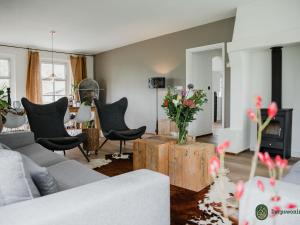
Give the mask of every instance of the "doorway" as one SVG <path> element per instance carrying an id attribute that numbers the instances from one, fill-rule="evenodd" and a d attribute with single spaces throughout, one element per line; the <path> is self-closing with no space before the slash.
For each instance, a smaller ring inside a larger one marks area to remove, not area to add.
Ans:
<path id="1" fill-rule="evenodd" d="M 203 107 L 203 111 L 201 111 L 196 115 L 196 119 L 189 125 L 189 134 L 195 136 L 200 136 L 215 133 L 220 129 L 224 128 L 224 122 L 225 112 L 224 108 L 225 104 L 225 89 L 224 91 L 225 83 L 225 43 L 219 43 L 217 44 L 193 48 L 186 50 L 186 84 L 192 83 L 196 89 L 203 89 L 206 93 L 208 101 Z"/>

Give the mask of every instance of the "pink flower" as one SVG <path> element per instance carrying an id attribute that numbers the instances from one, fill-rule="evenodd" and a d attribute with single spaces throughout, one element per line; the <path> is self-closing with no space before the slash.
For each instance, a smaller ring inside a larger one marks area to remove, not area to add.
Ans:
<path id="1" fill-rule="evenodd" d="M 230 145 L 230 141 L 226 140 L 223 142 L 223 147 L 226 149 L 228 149 Z"/>
<path id="2" fill-rule="evenodd" d="M 273 206 L 272 211 L 273 212 L 274 212 L 271 217 L 275 217 L 277 214 L 281 209 L 281 207 L 279 206 Z"/>
<path id="3" fill-rule="evenodd" d="M 267 165 L 268 169 L 273 169 L 274 168 L 274 164 L 272 160 L 273 159 L 269 159 L 265 161 L 267 162 L 265 164 Z"/>
<path id="4" fill-rule="evenodd" d="M 268 110 L 268 117 L 272 118 L 277 114 L 278 108 L 276 103 L 274 102 L 273 102 L 269 105 Z"/>
<path id="5" fill-rule="evenodd" d="M 280 211 L 281 209 L 281 207 L 279 206 L 274 206 L 272 209 L 276 212 Z"/>
<path id="6" fill-rule="evenodd" d="M 282 160 L 280 155 L 276 155 L 275 160 L 275 161 L 276 166 L 280 167 L 279 166 L 281 162 L 281 160 Z"/>
<path id="7" fill-rule="evenodd" d="M 249 223 L 246 219 L 245 221 L 243 221 L 242 225 L 249 225 Z"/>
<path id="8" fill-rule="evenodd" d="M 239 201 L 242 196 L 244 192 L 244 183 L 243 181 L 239 181 L 236 185 L 235 196 L 235 198 Z"/>
<path id="9" fill-rule="evenodd" d="M 286 207 L 288 209 L 293 209 L 297 207 L 297 205 L 292 203 L 288 203 Z"/>
<path id="10" fill-rule="evenodd" d="M 262 107 L 262 97 L 260 96 L 256 96 L 256 108 L 259 109 Z"/>
<path id="11" fill-rule="evenodd" d="M 269 169 L 273 169 L 274 167 L 274 163 L 270 156 L 269 156 L 268 152 L 263 153 L 265 154 L 259 152 L 258 155 L 258 157 L 262 163 L 268 167 Z"/>
<path id="12" fill-rule="evenodd" d="M 261 180 L 257 180 L 257 185 L 259 189 L 263 192 L 264 192 L 264 185 L 262 181 Z"/>
<path id="13" fill-rule="evenodd" d="M 271 201 L 276 202 L 280 201 L 281 197 L 277 195 L 275 197 L 274 195 L 271 199 Z"/>
<path id="14" fill-rule="evenodd" d="M 216 147 L 216 151 L 218 154 L 222 154 L 224 150 L 223 145 L 219 145 Z"/>
<path id="15" fill-rule="evenodd" d="M 275 185 L 276 179 L 273 177 L 271 178 L 270 179 L 270 184 L 273 188 Z"/>
<path id="16" fill-rule="evenodd" d="M 189 99 L 185 99 L 183 102 L 183 105 L 188 107 L 191 108 L 195 108 L 196 106 L 193 100 Z"/>
<path id="17" fill-rule="evenodd" d="M 218 172 L 220 168 L 220 161 L 218 157 L 214 156 L 210 159 L 209 164 L 209 173 L 214 176 L 216 176 L 216 175 Z"/>
<path id="18" fill-rule="evenodd" d="M 283 169 L 287 167 L 288 163 L 289 162 L 285 159 L 283 159 L 278 155 L 276 155 L 275 159 L 275 163 L 277 167 Z"/>
<path id="19" fill-rule="evenodd" d="M 164 107 L 168 107 L 169 102 L 167 101 L 169 100 L 165 99 L 163 105 Z"/>
<path id="20" fill-rule="evenodd" d="M 216 151 L 218 154 L 222 154 L 226 148 L 227 149 L 230 145 L 230 142 L 227 140 L 225 141 L 221 144 L 220 144 L 216 147 Z"/>
<path id="21" fill-rule="evenodd" d="M 250 108 L 247 112 L 248 117 L 251 121 L 256 122 L 257 120 L 256 114 L 255 114 Z"/>
<path id="22" fill-rule="evenodd" d="M 258 152 L 258 157 L 262 163 L 263 161 L 264 163 L 264 154 L 260 152 Z"/>

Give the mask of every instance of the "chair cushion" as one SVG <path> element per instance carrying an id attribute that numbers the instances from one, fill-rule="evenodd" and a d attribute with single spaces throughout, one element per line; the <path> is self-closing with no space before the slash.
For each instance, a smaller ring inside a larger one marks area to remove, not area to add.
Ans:
<path id="1" fill-rule="evenodd" d="M 24 155 L 22 155 L 24 167 L 29 171 L 31 177 L 39 191 L 40 195 L 45 196 L 43 195 L 54 194 L 52 193 L 58 192 L 58 186 L 56 181 L 52 175 L 48 172 L 47 168 L 43 167 L 41 167 L 28 157 Z"/>
<path id="2" fill-rule="evenodd" d="M 57 137 L 55 138 L 39 138 L 35 141 L 39 142 L 45 140 L 46 140 L 55 144 L 61 145 L 62 143 L 62 145 L 66 145 L 76 142 L 80 141 L 78 137 Z"/>
<path id="3" fill-rule="evenodd" d="M 40 166 L 45 167 L 47 167 L 66 160 L 64 157 L 45 148 L 39 144 L 35 143 L 20 148 L 14 149 L 14 150 L 19 152 L 29 157 L 30 158 Z"/>
<path id="4" fill-rule="evenodd" d="M 23 165 L 22 158 L 20 154 L 16 152 L 8 150 L 1 150 L 0 153 L 0 206 L 2 206 L 18 202 L 32 199 L 33 197 L 28 183 Z"/>
<path id="5" fill-rule="evenodd" d="M 81 133 L 75 136 L 56 137 L 54 138 L 38 138 L 36 141 L 44 147 L 51 150 L 67 150 L 72 149 L 76 147 L 81 144 L 85 139 L 86 141 L 87 136 L 85 133 Z"/>
<path id="6" fill-rule="evenodd" d="M 137 129 L 119 130 L 121 131 L 113 130 L 109 131 L 108 133 L 104 133 L 107 139 L 114 140 L 133 140 L 139 138 L 145 133 L 146 127 L 144 126 Z"/>
<path id="7" fill-rule="evenodd" d="M 49 167 L 48 168 L 49 173 L 54 177 L 57 182 L 59 187 L 59 191 L 67 190 L 68 189 L 83 185 L 97 181 L 108 178 L 106 176 L 90 169 L 86 166 L 76 161 L 72 160 L 67 160 L 51 166 Z"/>

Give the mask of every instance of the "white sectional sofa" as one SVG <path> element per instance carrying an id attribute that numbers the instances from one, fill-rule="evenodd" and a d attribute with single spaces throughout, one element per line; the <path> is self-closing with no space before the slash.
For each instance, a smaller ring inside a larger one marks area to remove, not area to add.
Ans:
<path id="1" fill-rule="evenodd" d="M 21 153 L 27 156 L 41 166 L 46 167 L 51 175 L 56 179 L 59 187 L 59 192 L 30 200 L 0 207 L 0 225 L 141 225 L 170 225 L 170 186 L 168 177 L 158 173 L 147 170 L 140 170 L 113 177 L 108 177 L 102 174 L 92 170 L 76 161 L 67 159 L 42 147 L 42 146 L 34 142 L 34 135 L 30 132 L 25 133 L 7 134 L 0 134 L 0 142 Z"/>

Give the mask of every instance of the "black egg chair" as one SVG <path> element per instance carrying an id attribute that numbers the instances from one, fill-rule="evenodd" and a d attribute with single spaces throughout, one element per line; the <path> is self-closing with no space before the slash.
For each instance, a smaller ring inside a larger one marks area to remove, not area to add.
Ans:
<path id="1" fill-rule="evenodd" d="M 119 153 L 122 154 L 122 143 L 129 140 L 134 140 L 142 137 L 146 130 L 146 125 L 136 129 L 131 129 L 127 127 L 124 117 L 128 106 L 128 99 L 124 97 L 117 101 L 111 104 L 103 104 L 98 100 L 94 100 L 97 110 L 101 127 L 105 140 L 98 149 L 101 149 L 104 144 L 109 140 L 116 140 L 120 141 L 120 149 Z"/>
<path id="2" fill-rule="evenodd" d="M 21 102 L 26 112 L 31 130 L 34 134 L 36 142 L 48 149 L 54 151 L 63 151 L 72 149 L 78 147 L 82 154 L 83 154 L 87 161 L 90 161 L 87 155 L 82 148 L 80 144 L 82 144 L 87 138 L 86 134 L 82 133 L 75 136 L 70 136 L 66 130 L 64 124 L 64 118 L 68 105 L 68 98 L 64 97 L 58 100 L 58 101 L 48 104 L 41 105 L 32 103 L 27 98 L 22 98 Z"/>

